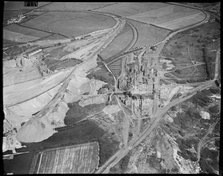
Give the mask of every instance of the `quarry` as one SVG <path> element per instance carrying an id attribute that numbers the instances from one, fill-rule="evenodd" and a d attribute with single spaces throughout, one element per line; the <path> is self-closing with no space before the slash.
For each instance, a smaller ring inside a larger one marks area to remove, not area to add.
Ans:
<path id="1" fill-rule="evenodd" d="M 219 173 L 219 168 L 214 164 L 205 169 L 208 164 L 206 158 L 216 163 L 219 152 L 219 129 L 221 89 L 220 60 L 220 26 L 218 20 L 218 8 L 208 9 L 220 5 L 215 3 L 202 7 L 184 3 L 126 2 L 122 3 L 40 2 L 38 7 L 25 7 L 19 2 L 5 2 L 5 11 L 3 33 L 3 109 L 4 113 L 3 128 L 3 143 L 2 147 L 7 170 L 16 174 L 75 173 L 181 173 L 185 174 L 206 173 Z M 7 14 L 14 8 L 25 13 L 12 17 Z M 13 164 L 25 160 L 22 165 Z M 15 171 L 10 168 L 15 165 Z"/>

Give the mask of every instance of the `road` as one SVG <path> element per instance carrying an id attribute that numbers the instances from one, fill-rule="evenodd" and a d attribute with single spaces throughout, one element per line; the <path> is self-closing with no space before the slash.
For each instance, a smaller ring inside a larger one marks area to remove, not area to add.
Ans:
<path id="1" fill-rule="evenodd" d="M 205 10 L 205 6 L 204 8 L 193 6 L 186 4 L 171 2 L 166 3 L 168 4 L 175 5 L 189 8 L 198 10 L 205 11 L 209 13 L 215 17 L 219 22 L 220 20 L 220 16 L 216 15 L 216 13 L 213 13 L 213 12 L 206 9 Z"/>
<path id="2" fill-rule="evenodd" d="M 158 108 L 156 112 L 155 110 L 154 113 L 155 113 L 152 118 L 153 119 L 149 126 L 136 138 L 133 138 L 129 143 L 128 147 L 123 148 L 121 149 L 115 154 L 102 166 L 95 172 L 98 173 L 109 173 L 110 169 L 111 168 L 117 164 L 128 152 L 142 142 L 154 129 L 162 118 L 165 113 L 172 107 L 187 100 L 197 93 L 197 91 L 200 91 L 209 87 L 213 85 L 214 81 L 215 80 L 210 80 L 212 81 L 208 81 L 192 90 L 185 96 L 178 99 L 174 100 L 163 108 Z M 207 22 L 209 20 L 210 16 L 210 15 L 204 12 L 205 16 L 204 20 L 196 24 L 194 24 L 182 29 L 180 29 L 170 34 L 162 41 L 155 45 L 159 45 L 156 51 L 155 56 L 159 56 L 166 42 L 171 38 L 178 33 L 189 29 L 200 25 Z M 156 64 L 158 64 L 158 61 L 156 61 Z M 156 81 L 157 84 L 160 81 Z"/>
<path id="3" fill-rule="evenodd" d="M 10 107 L 11 106 L 15 106 L 22 103 L 30 100 L 39 96 L 57 86 L 62 85 L 56 94 L 45 107 L 38 112 L 34 117 L 41 117 L 47 113 L 60 100 L 71 79 L 74 72 L 77 68 L 77 67 L 76 65 L 75 67 L 67 69 L 55 74 L 50 76 L 46 79 L 40 81 L 38 80 L 34 80 L 33 84 L 31 86 L 30 82 L 23 83 L 25 84 L 27 89 L 25 91 L 23 85 L 18 85 L 14 86 L 8 87 L 4 89 L 4 106 Z M 116 24 L 111 32 L 110 32 L 101 39 L 99 43 L 97 43 L 97 50 L 94 51 L 87 59 L 87 63 L 94 57 L 91 56 L 95 54 L 96 54 L 103 48 L 109 44 L 120 31 L 121 27 L 122 28 L 125 21 L 121 19 L 117 18 L 116 18 L 117 23 Z M 82 63 L 78 65 L 78 67 L 79 67 L 83 66 L 86 62 L 82 62 Z M 19 94 L 14 91 L 17 90 L 18 92 L 18 88 L 20 90 Z M 60 78 L 58 81 L 58 77 Z M 35 81 L 36 84 L 34 84 Z"/>
<path id="4" fill-rule="evenodd" d="M 107 65 L 110 65 L 118 60 L 122 57 L 130 53 L 131 52 L 138 51 L 142 49 L 143 48 L 139 48 L 131 51 L 127 51 L 129 50 L 135 45 L 138 39 L 138 31 L 136 27 L 129 22 L 127 20 L 127 23 L 130 27 L 131 28 L 133 33 L 133 37 L 131 41 L 124 49 L 112 56 L 106 59 L 105 58 Z M 98 67 L 95 70 L 94 68 L 94 72 L 99 70 L 102 68 Z"/>
<path id="5" fill-rule="evenodd" d="M 98 173 L 108 173 L 112 167 L 118 163 L 128 152 L 139 144 L 147 137 L 148 137 L 160 121 L 165 113 L 172 107 L 190 98 L 194 95 L 195 95 L 197 91 L 200 91 L 209 87 L 213 84 L 214 80 L 209 81 L 199 86 L 190 92 L 190 95 L 185 96 L 175 100 L 170 103 L 164 107 L 156 110 L 154 111 L 153 120 L 147 128 L 141 133 L 140 133 L 139 137 L 135 138 L 134 139 L 130 141 L 128 145 L 126 145 L 122 148 L 114 155 L 101 167 L 95 172 Z M 130 49 L 134 46 L 137 41 L 138 37 L 138 32 L 137 30 L 132 24 L 128 23 L 130 26 L 133 32 L 133 38 L 131 42 L 126 48 L 110 58 L 107 59 L 109 60 L 113 60 L 107 63 L 107 64 L 111 64 L 117 60 L 122 56 L 123 56 L 123 52 L 124 52 Z M 167 41 L 176 34 L 185 30 L 187 30 L 196 26 L 203 24 L 207 20 L 208 16 L 205 12 L 206 16 L 206 17 L 203 21 L 185 28 L 179 30 L 172 33 L 166 37 L 163 41 L 158 43 L 159 46 L 156 52 L 156 55 L 159 56 L 159 55 Z M 67 79 L 64 83 L 61 89 L 65 88 L 69 81 L 69 76 Z M 157 79 L 156 84 L 157 82 L 156 88 L 159 89 L 159 77 L 157 77 Z M 64 92 L 60 90 L 56 97 L 60 97 L 60 92 Z M 47 106 L 46 109 L 41 112 L 47 111 Z M 157 60 L 156 66 L 158 66 L 158 62 Z M 119 103 L 120 107 L 122 106 Z M 55 98 L 56 102 L 57 98 Z"/>
<path id="6" fill-rule="evenodd" d="M 200 160 L 200 152 L 202 148 L 206 142 L 207 141 L 205 141 L 208 136 L 214 129 L 216 125 L 219 121 L 221 119 L 219 119 L 211 125 L 210 126 L 207 132 L 203 138 L 199 141 L 197 149 L 197 162 L 201 161 Z"/>
<path id="7" fill-rule="evenodd" d="M 107 60 L 109 64 L 113 63 L 114 62 L 120 58 L 118 56 L 131 49 L 136 43 L 138 39 L 138 31 L 136 27 L 129 22 L 127 20 L 127 24 L 131 27 L 133 33 L 133 37 L 131 42 L 121 51 L 113 56 L 106 59 L 106 62 Z"/>
<path id="8" fill-rule="evenodd" d="M 153 119 L 150 126 L 147 127 L 140 135 L 140 137 L 136 138 L 131 141 L 130 142 L 128 147 L 127 148 L 123 148 L 121 149 L 115 154 L 102 166 L 95 172 L 98 173 L 109 173 L 110 169 L 111 168 L 115 165 L 132 149 L 141 143 L 145 138 L 149 136 L 154 129 L 162 118 L 164 114 L 168 113 L 167 112 L 170 108 L 187 100 L 193 96 L 198 92 L 196 91 L 201 91 L 208 88 L 209 87 L 211 87 L 214 82 L 213 80 L 212 80 L 198 87 L 190 92 L 190 95 L 177 99 L 173 101 L 164 107 L 158 110 L 152 119 Z"/>
<path id="9" fill-rule="evenodd" d="M 217 80 L 218 80 L 219 75 L 220 71 L 220 48 L 218 48 L 216 55 L 215 69 L 215 75 L 214 79 Z"/>

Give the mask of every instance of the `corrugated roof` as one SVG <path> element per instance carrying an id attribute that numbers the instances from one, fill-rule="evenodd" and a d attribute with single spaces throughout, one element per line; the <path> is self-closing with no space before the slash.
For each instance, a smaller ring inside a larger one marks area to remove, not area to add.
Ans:
<path id="1" fill-rule="evenodd" d="M 69 146 L 56 148 L 45 150 L 44 151 L 37 154 L 33 159 L 33 161 L 30 170 L 29 174 L 37 174 L 58 173 L 93 173 L 96 168 L 98 167 L 99 161 L 99 147 L 98 142 L 90 142 L 92 143 L 88 143 L 82 144 Z"/>

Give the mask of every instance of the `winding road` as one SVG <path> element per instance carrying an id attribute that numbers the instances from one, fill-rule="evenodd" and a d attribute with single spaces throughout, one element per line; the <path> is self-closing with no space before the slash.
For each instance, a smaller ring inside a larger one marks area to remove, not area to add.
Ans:
<path id="1" fill-rule="evenodd" d="M 149 126 L 148 126 L 140 133 L 138 137 L 134 138 L 127 144 L 113 155 L 107 162 L 98 169 L 95 173 L 109 173 L 110 169 L 114 166 L 124 157 L 128 154 L 128 152 L 134 148 L 142 142 L 145 138 L 149 136 L 154 129 L 155 129 L 162 118 L 167 112 L 170 108 L 174 106 L 187 100 L 193 96 L 199 91 L 201 91 L 210 87 L 213 85 L 219 74 L 218 69 L 219 69 L 220 55 L 220 50 L 218 50 L 216 60 L 215 74 L 214 80 L 207 81 L 203 83 L 199 83 L 200 85 L 189 92 L 185 95 L 183 95 L 179 98 L 174 100 L 164 107 L 160 108 L 157 108 L 153 115 L 152 120 Z M 133 25 L 128 22 L 127 23 L 131 28 L 133 32 L 133 38 L 131 42 L 122 50 L 118 53 L 106 59 L 108 62 L 104 64 L 107 69 L 112 73 L 107 65 L 109 65 L 115 62 L 119 59 L 126 54 L 128 54 L 128 50 L 129 50 L 134 46 L 138 39 L 138 33 L 137 28 Z M 171 39 L 174 35 L 180 32 L 190 29 L 205 23 L 209 20 L 210 16 L 209 14 L 203 11 L 203 13 L 206 15 L 203 21 L 191 25 L 185 28 L 179 29 L 169 34 L 164 40 L 160 42 L 153 45 L 158 47 L 156 51 L 155 56 L 159 56 L 163 48 L 170 38 Z M 52 101 L 39 113 L 34 117 L 40 117 L 46 113 L 52 105 L 56 103 L 56 101 L 60 99 L 62 94 L 69 83 L 70 78 L 76 67 L 75 67 L 63 81 L 63 85 L 61 86 L 60 90 L 56 95 Z M 94 13 L 100 13 L 98 12 L 91 12 Z M 99 14 L 105 14 L 104 12 Z M 159 85 L 155 85 L 158 87 L 159 89 Z M 122 106 L 119 103 L 120 108 Z M 113 78 L 117 81 L 115 77 Z M 156 82 L 159 84 L 159 81 Z M 100 69 L 100 67 L 97 68 Z M 158 65 L 158 60 L 157 63 Z"/>
<path id="2" fill-rule="evenodd" d="M 182 96 L 182 97 L 172 101 L 172 102 L 162 108 L 158 108 L 152 118 L 153 119 L 149 126 L 141 133 L 140 133 L 139 137 L 135 138 L 132 139 L 129 143 L 128 147 L 123 148 L 121 149 L 115 154 L 103 165 L 95 172 L 98 173 L 109 173 L 111 168 L 117 164 L 122 158 L 128 154 L 128 152 L 139 144 L 147 137 L 148 137 L 160 121 L 165 113 L 172 107 L 187 100 L 197 93 L 197 91 L 201 91 L 210 87 L 213 85 L 215 80 L 210 80 L 197 87 L 193 90 L 192 90 L 186 95 Z M 205 14 L 205 18 L 200 22 L 189 26 L 185 28 L 177 30 L 170 34 L 162 41 L 156 44 L 158 47 L 155 55 L 159 56 L 166 42 L 171 38 L 178 33 L 195 27 L 207 22 L 209 20 L 210 16 L 210 15 L 205 12 L 202 12 Z"/>

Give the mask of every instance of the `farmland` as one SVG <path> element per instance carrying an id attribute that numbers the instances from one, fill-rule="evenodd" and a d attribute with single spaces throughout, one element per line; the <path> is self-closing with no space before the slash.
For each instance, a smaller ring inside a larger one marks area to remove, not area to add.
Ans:
<path id="1" fill-rule="evenodd" d="M 24 9 L 22 10 L 5 10 L 3 16 L 3 24 L 4 26 L 7 25 L 7 20 L 9 20 L 14 17 L 19 15 L 19 14 L 28 12 L 29 10 Z"/>
<path id="2" fill-rule="evenodd" d="M 131 29 L 129 25 L 127 23 L 124 28 L 119 34 L 108 46 L 108 47 L 103 50 L 100 54 L 104 59 L 106 59 L 118 53 L 124 49 L 131 41 L 133 37 L 133 34 Z M 107 60 L 106 61 L 107 63 Z"/>
<path id="3" fill-rule="evenodd" d="M 41 10 L 48 11 L 58 11 L 56 10 L 63 11 L 76 11 L 91 10 L 95 9 L 100 8 L 114 4 L 116 3 L 112 2 L 95 2 L 91 3 L 91 2 L 86 3 L 84 2 L 85 3 L 77 2 L 55 2 L 41 8 Z"/>
<path id="4" fill-rule="evenodd" d="M 170 32 L 170 30 L 159 28 L 152 25 L 144 24 L 130 19 L 126 20 L 135 27 L 137 31 L 136 41 L 134 45 L 134 47 L 139 47 L 144 46 L 149 47 L 163 40 Z M 133 33 L 129 25 L 126 25 L 122 32 L 118 35 L 116 39 L 106 48 L 100 54 L 106 61 L 108 64 L 111 60 L 108 59 L 108 58 L 122 51 L 133 39 Z M 98 79 L 102 80 L 106 82 L 113 83 L 113 79 L 111 75 L 104 69 L 102 69 L 94 73 L 91 73 L 91 75 L 94 75 L 96 79 Z M 121 71 L 121 61 L 123 57 L 122 56 L 119 60 L 113 63 L 108 65 L 111 70 L 115 75 L 117 77 L 118 77 Z"/>
<path id="5" fill-rule="evenodd" d="M 156 25 L 157 26 L 171 30 L 182 28 L 182 27 L 197 23 L 198 22 L 205 18 L 204 14 L 197 10 L 169 4 L 161 3 L 119 3 L 121 4 L 116 4 L 101 8 L 96 9 L 96 11 L 113 13 L 114 14 L 118 14 L 118 15 L 127 17 L 129 19 L 135 20 L 143 23 Z"/>
<path id="6" fill-rule="evenodd" d="M 17 45 L 18 43 L 18 45 L 23 43 L 23 41 L 19 42 L 11 41 L 12 40 L 3 39 L 3 48 L 9 47 L 10 46 Z"/>
<path id="7" fill-rule="evenodd" d="M 134 20 L 128 19 L 129 22 L 136 27 L 137 30 L 139 35 L 138 36 L 137 41 L 135 45 L 135 47 L 146 46 L 150 47 L 151 46 L 163 40 L 171 31 L 167 29 L 163 29 L 155 26 L 143 23 Z"/>
<path id="8" fill-rule="evenodd" d="M 81 35 L 81 34 L 85 34 L 98 30 L 109 28 L 115 25 L 115 21 L 110 17 L 102 15 L 95 14 L 88 12 L 57 12 L 48 12 L 30 21 L 28 21 L 22 24 L 24 26 L 39 29 L 46 31 L 51 31 L 55 33 L 63 34 L 63 35 L 71 37 L 75 37 Z"/>
<path id="9" fill-rule="evenodd" d="M 98 155 L 99 151 L 99 147 L 97 142 L 93 142 L 95 143 L 88 143 L 80 145 L 77 145 L 59 148 L 53 149 L 49 149 L 40 153 L 39 162 L 35 163 L 35 161 L 31 167 L 31 168 L 37 166 L 37 170 L 34 169 L 34 173 L 40 174 L 47 173 L 92 173 L 98 165 L 99 161 L 99 157 Z"/>
<path id="10" fill-rule="evenodd" d="M 49 34 L 50 36 L 50 33 L 37 30 L 24 27 L 17 24 L 13 24 L 11 25 L 10 25 L 4 28 L 4 30 L 6 30 L 22 34 L 35 37 L 39 38 L 48 36 Z"/>
<path id="11" fill-rule="evenodd" d="M 168 5 L 164 7 L 158 9 L 150 10 L 144 13 L 140 13 L 132 16 L 127 17 L 131 19 L 132 19 L 149 24 L 153 24 L 158 26 L 172 30 L 178 29 L 188 25 L 195 24 L 200 21 L 201 21 L 205 18 L 204 14 L 200 11 L 183 7 L 170 5 Z M 157 14 L 157 12 L 158 11 L 161 13 Z"/>
<path id="12" fill-rule="evenodd" d="M 30 11 L 31 10 L 36 8 L 38 7 L 26 7 L 24 6 L 24 2 L 18 2 L 14 1 L 14 2 L 7 1 L 4 5 L 3 24 L 4 26 L 7 25 L 7 20 L 11 20 L 10 19 L 15 17 L 21 14 L 29 13 Z M 40 6 L 44 7 L 43 6 L 48 4 L 48 2 L 39 2 L 38 4 L 39 8 Z"/>
<path id="13" fill-rule="evenodd" d="M 3 38 L 7 40 L 18 42 L 27 42 L 31 41 L 36 40 L 39 38 L 37 37 L 32 36 L 21 34 L 22 33 L 13 32 L 8 30 L 4 30 L 3 33 Z"/>
<path id="14" fill-rule="evenodd" d="M 151 3 L 131 2 L 121 3 L 111 2 L 83 3 L 79 2 L 39 3 L 39 7 L 21 8 L 23 3 L 19 2 L 10 7 L 8 1 L 5 19 L 11 18 L 10 11 L 17 13 L 19 8 L 26 17 L 21 22 L 10 20 L 13 24 L 5 25 L 3 30 L 5 47 L 3 52 L 4 56 L 4 111 L 5 115 L 3 144 L 4 160 L 9 159 L 13 161 L 4 161 L 6 173 L 20 174 L 35 173 L 145 173 L 200 173 L 198 172 L 218 173 L 219 168 L 214 163 L 218 163 L 219 140 L 220 94 L 221 85 L 219 81 L 220 59 L 220 26 L 217 19 L 207 11 L 172 3 Z M 30 154 L 19 153 L 25 152 Z"/>
<path id="15" fill-rule="evenodd" d="M 9 1 L 5 3 L 4 6 L 4 10 L 18 10 L 25 9 L 27 10 L 34 9 L 37 7 L 25 7 L 23 1 L 22 3 L 18 1 L 12 2 Z M 38 6 L 43 6 L 49 3 L 45 2 L 39 2 Z"/>
<path id="16" fill-rule="evenodd" d="M 104 7 L 105 8 L 100 8 L 96 9 L 96 11 L 105 12 L 116 14 L 118 15 L 127 17 L 133 15 L 147 11 L 151 10 L 156 9 L 167 6 L 166 4 L 162 3 L 120 3 L 116 4 Z"/>
<path id="17" fill-rule="evenodd" d="M 217 47 L 219 46 L 220 28 L 219 24 L 215 22 L 212 22 L 190 30 L 180 33 L 173 37 L 165 46 L 161 54 L 161 57 L 170 59 L 173 63 L 175 65 L 175 69 L 164 75 L 170 78 L 177 81 L 179 83 L 187 82 L 203 81 L 209 79 L 213 79 L 214 73 L 214 69 L 216 53 Z"/>

